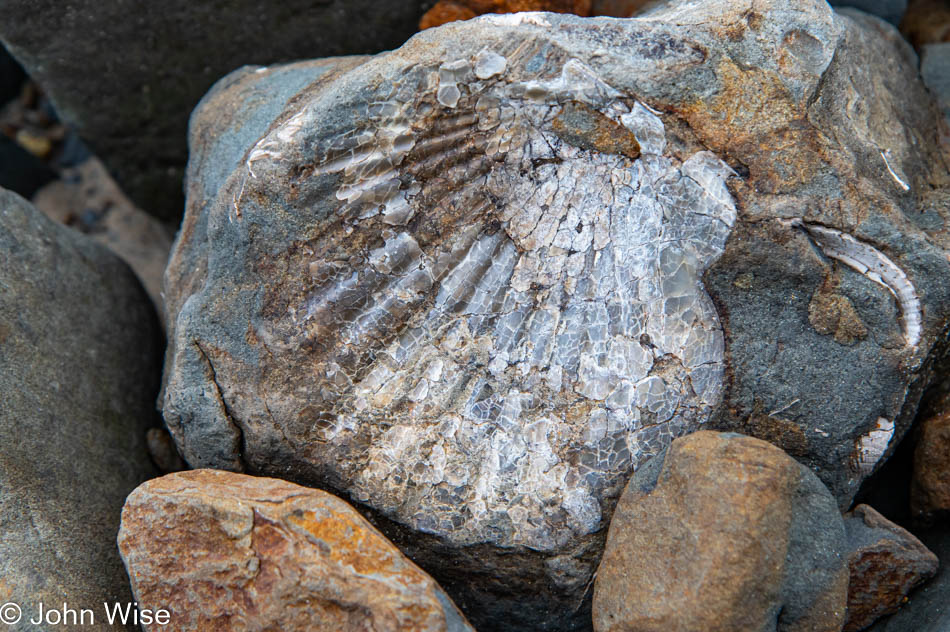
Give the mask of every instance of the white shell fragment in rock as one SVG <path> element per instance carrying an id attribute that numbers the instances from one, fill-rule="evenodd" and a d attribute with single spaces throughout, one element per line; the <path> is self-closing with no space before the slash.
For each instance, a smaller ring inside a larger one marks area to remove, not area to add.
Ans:
<path id="1" fill-rule="evenodd" d="M 531 78 L 518 60 L 484 48 L 472 57 L 446 61 L 436 68 L 414 66 L 371 102 L 365 125 L 320 142 L 311 177 L 335 176 L 337 207 L 320 237 L 309 243 L 308 288 L 262 328 L 272 354 L 292 354 L 303 345 L 320 349 L 312 361 L 340 367 L 334 376 L 310 387 L 321 396 L 292 393 L 318 422 L 321 453 L 337 455 L 333 462 L 322 462 L 354 497 L 415 528 L 463 542 L 485 541 L 548 550 L 601 527 L 601 493 L 672 439 L 703 424 L 722 397 L 724 341 L 717 314 L 699 279 L 705 269 L 721 254 L 737 214 L 724 180 L 733 172 L 711 152 L 699 152 L 683 162 L 665 154 L 664 123 L 655 113 L 608 86 L 582 61 L 569 58 L 552 78 Z M 294 169 L 287 142 L 313 143 L 323 110 L 310 106 L 260 140 L 244 177 L 253 179 L 265 160 L 271 172 Z M 358 454 L 346 448 L 359 438 L 362 446 Z"/>
<path id="2" fill-rule="evenodd" d="M 894 434 L 894 422 L 884 418 L 879 418 L 874 429 L 859 439 L 856 457 L 858 469 L 862 476 L 869 476 L 874 470 L 886 451 Z"/>
<path id="3" fill-rule="evenodd" d="M 803 229 L 826 256 L 838 260 L 887 289 L 896 299 L 901 316 L 905 342 L 908 348 L 916 348 L 920 341 L 922 330 L 922 317 L 920 300 L 916 290 L 906 273 L 881 251 L 842 231 L 818 224 L 804 222 L 800 219 L 793 219 L 786 223 Z"/>

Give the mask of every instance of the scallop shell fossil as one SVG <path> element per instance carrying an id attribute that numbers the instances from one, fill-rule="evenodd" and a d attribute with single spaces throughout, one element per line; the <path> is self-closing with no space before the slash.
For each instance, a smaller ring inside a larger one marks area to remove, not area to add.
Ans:
<path id="1" fill-rule="evenodd" d="M 312 373 L 299 384 L 273 379 L 266 404 L 296 452 L 305 454 L 324 480 L 401 522 L 459 543 L 485 542 L 548 551 L 601 528 L 602 501 L 616 493 L 628 473 L 676 437 L 704 424 L 722 397 L 724 341 L 716 311 L 700 282 L 701 273 L 719 257 L 737 217 L 725 180 L 732 171 L 715 155 L 701 151 L 682 161 L 666 153 L 665 127 L 659 115 L 605 83 L 577 58 L 532 71 L 524 47 L 509 52 L 488 50 L 436 66 L 407 65 L 399 79 L 370 87 L 360 129 L 344 129 L 328 140 L 312 130 L 333 125 L 333 112 L 309 103 L 262 139 L 248 155 L 242 182 L 235 189 L 230 219 L 233 230 L 249 230 L 242 209 L 254 200 L 251 190 L 269 187 L 260 171 L 284 173 L 302 190 L 315 181 L 332 183 L 335 212 L 321 215 L 298 246 L 281 286 L 267 290 L 255 333 L 274 357 L 296 362 L 304 348 Z M 318 158 L 301 165 L 303 152 Z M 241 425 L 240 405 L 230 411 Z"/>

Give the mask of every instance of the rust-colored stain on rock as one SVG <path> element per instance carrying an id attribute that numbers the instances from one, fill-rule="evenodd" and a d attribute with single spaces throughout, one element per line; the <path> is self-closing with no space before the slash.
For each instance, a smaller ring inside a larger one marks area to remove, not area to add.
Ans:
<path id="1" fill-rule="evenodd" d="M 628 129 L 587 105 L 578 101 L 570 101 L 564 105 L 560 113 L 553 121 L 553 131 L 563 140 L 579 148 L 609 154 L 621 154 L 633 160 L 640 156 L 640 146 L 634 134 Z"/>
<path id="2" fill-rule="evenodd" d="M 909 532 L 888 520 L 870 506 L 861 504 L 845 516 L 849 533 L 858 544 L 849 554 L 850 578 L 848 592 L 848 617 L 843 632 L 856 632 L 866 628 L 879 618 L 897 611 L 913 589 L 936 573 L 938 566 L 938 559 L 928 548 Z"/>
<path id="3" fill-rule="evenodd" d="M 124 507 L 118 542 L 140 608 L 167 609 L 172 621 L 166 626 L 145 626 L 145 630 L 297 630 L 445 632 L 462 632 L 472 630 L 439 586 L 345 502 L 324 492 L 277 480 L 211 470 L 194 470 L 147 481 L 131 494 Z"/>

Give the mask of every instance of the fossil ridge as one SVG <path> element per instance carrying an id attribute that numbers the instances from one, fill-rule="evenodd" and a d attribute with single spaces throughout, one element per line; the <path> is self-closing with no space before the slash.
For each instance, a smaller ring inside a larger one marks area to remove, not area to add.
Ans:
<path id="1" fill-rule="evenodd" d="M 166 278 L 171 342 L 163 407 L 169 428 L 190 465 L 257 472 L 327 488 L 361 502 L 397 543 L 442 583 L 475 625 L 503 629 L 583 627 L 590 579 L 612 507 L 629 473 L 677 436 L 707 425 L 752 432 L 780 444 L 793 437 L 795 455 L 822 478 L 843 506 L 907 428 L 948 314 L 950 263 L 947 258 L 944 158 L 931 130 L 936 113 L 912 72 L 894 71 L 912 63 L 890 26 L 860 14 L 836 15 L 825 3 L 678 2 L 634 20 L 590 19 L 539 13 L 487 16 L 426 31 L 392 53 L 239 71 L 218 83 L 193 116 L 188 211 Z M 844 345 L 809 322 L 810 299 L 835 274 L 835 293 L 868 332 Z M 886 97 L 869 100 L 868 86 L 887 84 Z"/>

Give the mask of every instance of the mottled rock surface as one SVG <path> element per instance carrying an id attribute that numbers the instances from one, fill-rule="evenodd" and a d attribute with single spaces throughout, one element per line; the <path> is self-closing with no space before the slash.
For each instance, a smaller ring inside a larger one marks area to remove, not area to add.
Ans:
<path id="1" fill-rule="evenodd" d="M 911 513 L 915 520 L 921 523 L 931 523 L 936 518 L 950 518 L 950 404 L 950 398 L 946 398 L 942 412 L 921 421 L 918 431 L 917 442 L 914 453 L 913 472 L 910 494 Z"/>
<path id="2" fill-rule="evenodd" d="M 0 199 L 0 473 L 0 603 L 19 602 L 24 617 L 18 630 L 36 629 L 26 623 L 41 602 L 101 610 L 101 602 L 130 599 L 128 584 L 115 544 L 122 502 L 132 488 L 155 473 L 144 448 L 146 427 L 153 421 L 161 359 L 159 327 L 147 296 L 125 263 L 85 236 L 54 223 L 17 196 L 3 190 Z M 97 629 L 111 629 L 102 621 Z"/>
<path id="3" fill-rule="evenodd" d="M 897 613 L 882 619 L 867 629 L 871 632 L 944 632 L 950 628 L 950 573 L 948 567 L 950 560 L 950 528 L 945 524 L 939 527 L 920 532 L 917 535 L 923 544 L 942 561 L 935 577 L 910 594 L 908 600 Z"/>
<path id="4" fill-rule="evenodd" d="M 207 0 L 101 2 L 97 0 L 3 0 L 0 4 L 0 39 L 38 82 L 47 89 L 63 119 L 75 127 L 115 175 L 123 189 L 139 207 L 166 220 L 178 220 L 182 207 L 182 177 L 186 160 L 186 128 L 188 115 L 202 96 L 218 78 L 244 64 L 281 62 L 322 56 L 380 52 L 400 45 L 414 32 L 423 9 L 417 0 L 298 0 L 267 4 L 256 0 L 235 0 L 224 4 Z"/>
<path id="5" fill-rule="evenodd" d="M 934 575 L 938 568 L 938 558 L 909 532 L 885 518 L 870 506 L 861 504 L 844 516 L 847 541 L 850 575 L 848 590 L 848 614 L 844 632 L 854 632 L 864 629 L 883 616 L 897 611 L 910 591 Z"/>
<path id="6" fill-rule="evenodd" d="M 221 471 L 199 470 L 169 475 L 146 482 L 130 495 L 124 507 L 118 541 L 139 608 L 166 609 L 171 613 L 170 629 L 178 631 L 235 630 L 303 630 L 402 632 L 474 632 L 441 588 L 350 506 L 332 495 L 271 478 L 258 478 Z"/>
<path id="7" fill-rule="evenodd" d="M 891 26 L 864 14 L 837 15 L 823 2 L 715 2 L 670 6 L 630 21 L 532 13 L 486 16 L 425 31 L 393 53 L 242 71 L 219 82 L 193 116 L 188 213 L 165 279 L 171 335 L 163 411 L 170 430 L 191 465 L 273 474 L 344 493 L 388 519 L 387 533 L 436 577 L 477 624 L 499 629 L 546 629 L 587 625 L 586 593 L 612 505 L 630 472 L 677 436 L 710 423 L 748 431 L 781 444 L 816 471 L 843 506 L 907 427 L 930 375 L 929 359 L 950 305 L 950 264 L 946 256 L 946 167 L 935 138 L 936 111 L 916 77 L 913 53 Z M 467 580 L 481 572 L 495 581 Z"/>
<path id="8" fill-rule="evenodd" d="M 736 434 L 701 431 L 679 439 L 635 474 L 617 504 L 609 529 L 605 551 L 594 585 L 593 619 L 595 632 L 704 631 L 839 631 L 844 620 L 848 581 L 844 527 L 833 498 L 818 478 L 781 450 L 764 441 Z"/>

